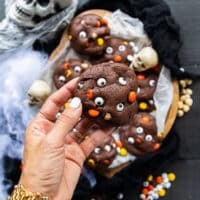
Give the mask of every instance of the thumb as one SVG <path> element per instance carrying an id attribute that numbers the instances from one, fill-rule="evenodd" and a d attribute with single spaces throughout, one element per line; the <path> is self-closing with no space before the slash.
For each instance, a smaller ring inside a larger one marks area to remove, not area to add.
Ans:
<path id="1" fill-rule="evenodd" d="M 47 136 L 49 139 L 51 143 L 51 141 L 55 144 L 60 146 L 60 145 L 64 144 L 66 135 L 68 134 L 77 123 L 79 120 L 82 113 L 82 106 L 80 98 L 76 97 L 74 97 L 71 101 L 69 105 L 63 112 L 60 116 L 55 123 L 54 127 L 51 131 Z"/>

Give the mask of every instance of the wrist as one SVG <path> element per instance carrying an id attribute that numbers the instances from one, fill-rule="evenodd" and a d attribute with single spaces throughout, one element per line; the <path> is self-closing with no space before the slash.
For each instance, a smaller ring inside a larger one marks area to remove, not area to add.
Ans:
<path id="1" fill-rule="evenodd" d="M 15 186 L 13 191 L 11 195 L 12 196 L 8 196 L 7 200 L 20 200 L 24 199 L 29 200 L 50 200 L 49 197 L 46 196 L 42 194 L 37 192 L 33 192 L 26 189 L 22 184 L 19 184 Z"/>
<path id="2" fill-rule="evenodd" d="M 39 193 L 45 196 L 48 196 L 48 189 L 44 188 L 40 183 L 39 178 L 38 180 L 37 176 L 29 174 L 29 173 L 27 174 L 23 171 L 20 178 L 19 183 L 19 185 L 23 185 L 24 189 L 25 187 L 27 191 L 30 191 L 35 193 Z"/>

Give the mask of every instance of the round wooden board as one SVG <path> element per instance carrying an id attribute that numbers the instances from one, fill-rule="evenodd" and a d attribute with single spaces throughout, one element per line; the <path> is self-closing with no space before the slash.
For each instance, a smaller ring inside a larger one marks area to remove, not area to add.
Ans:
<path id="1" fill-rule="evenodd" d="M 161 139 L 163 141 L 170 131 L 175 121 L 177 115 L 179 96 L 179 88 L 178 81 L 175 79 L 173 79 L 173 100 L 170 108 L 168 114 L 165 125 L 164 131 L 162 134 Z M 56 59 L 57 55 L 64 49 L 66 45 L 69 41 L 67 32 L 67 28 L 64 32 L 60 42 L 58 46 L 53 52 L 50 57 L 50 60 L 52 60 Z M 110 178 L 115 174 L 120 171 L 130 163 L 125 163 L 121 165 L 120 166 L 113 169 L 109 169 L 105 171 L 99 172 L 103 175 L 108 178 Z M 95 9 L 93 10 L 89 10 L 84 12 L 83 14 L 88 14 L 90 13 L 99 15 L 103 17 L 111 12 L 104 10 Z"/>

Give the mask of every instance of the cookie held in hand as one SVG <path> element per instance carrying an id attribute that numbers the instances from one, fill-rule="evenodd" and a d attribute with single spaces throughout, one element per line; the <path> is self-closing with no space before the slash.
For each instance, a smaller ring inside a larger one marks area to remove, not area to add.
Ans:
<path id="1" fill-rule="evenodd" d="M 82 100 L 83 106 L 83 115 L 98 124 L 105 127 L 119 126 L 121 125 L 128 124 L 133 118 L 137 111 L 137 81 L 136 76 L 133 70 L 129 68 L 126 64 L 118 63 L 102 63 L 91 67 L 81 74 L 80 78 L 79 83 L 75 91 L 74 95 L 78 97 Z"/>

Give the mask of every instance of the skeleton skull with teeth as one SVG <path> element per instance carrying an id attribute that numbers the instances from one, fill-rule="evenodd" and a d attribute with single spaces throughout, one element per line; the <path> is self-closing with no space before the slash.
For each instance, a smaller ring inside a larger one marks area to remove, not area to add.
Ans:
<path id="1" fill-rule="evenodd" d="M 9 18 L 21 26 L 30 27 L 30 28 L 35 26 L 35 24 L 50 16 L 63 9 L 67 7 L 71 2 L 71 0 L 16 0 L 11 7 L 8 14 Z"/>
<path id="2" fill-rule="evenodd" d="M 32 105 L 41 105 L 51 93 L 51 89 L 47 83 L 45 81 L 41 80 L 35 80 L 32 84 L 28 91 L 29 100 L 29 104 Z"/>
<path id="3" fill-rule="evenodd" d="M 151 47 L 146 47 L 142 49 L 139 53 L 134 55 L 133 60 L 130 66 L 132 68 L 136 71 L 140 72 L 154 67 L 157 66 L 159 61 L 158 60 L 158 55 L 156 51 Z"/>

